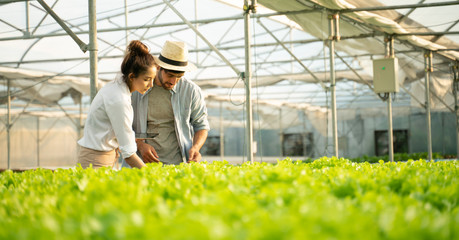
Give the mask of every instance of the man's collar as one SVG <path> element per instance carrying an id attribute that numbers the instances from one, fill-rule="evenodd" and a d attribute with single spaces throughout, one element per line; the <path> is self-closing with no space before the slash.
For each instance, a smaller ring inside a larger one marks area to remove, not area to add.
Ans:
<path id="1" fill-rule="evenodd" d="M 176 85 L 175 83 L 174 87 L 169 91 L 172 91 L 172 93 L 176 93 L 177 85 L 178 85 L 181 80 L 179 80 L 179 83 L 178 81 Z"/>

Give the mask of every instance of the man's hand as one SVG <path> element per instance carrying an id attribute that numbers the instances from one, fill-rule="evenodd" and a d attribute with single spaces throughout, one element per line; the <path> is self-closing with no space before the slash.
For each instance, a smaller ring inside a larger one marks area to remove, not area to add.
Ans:
<path id="1" fill-rule="evenodd" d="M 156 163 L 160 162 L 159 157 L 154 147 L 142 141 L 136 141 L 137 143 L 137 147 L 141 155 L 144 162 L 147 163 Z"/>
<path id="2" fill-rule="evenodd" d="M 198 148 L 192 147 L 191 147 L 189 151 L 189 158 L 188 162 L 200 162 L 202 156 L 201 155 Z"/>

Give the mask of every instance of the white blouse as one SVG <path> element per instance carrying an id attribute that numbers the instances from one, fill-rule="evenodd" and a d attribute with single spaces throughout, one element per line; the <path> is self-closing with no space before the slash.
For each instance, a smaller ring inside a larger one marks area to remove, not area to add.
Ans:
<path id="1" fill-rule="evenodd" d="M 91 104 L 84 128 L 84 136 L 77 142 L 80 146 L 99 151 L 110 151 L 119 147 L 123 159 L 127 158 L 136 153 L 137 149 L 135 141 L 135 134 L 132 129 L 133 115 L 133 110 L 131 104 L 131 94 L 126 83 L 120 80 L 116 80 L 103 86 L 96 95 Z"/>

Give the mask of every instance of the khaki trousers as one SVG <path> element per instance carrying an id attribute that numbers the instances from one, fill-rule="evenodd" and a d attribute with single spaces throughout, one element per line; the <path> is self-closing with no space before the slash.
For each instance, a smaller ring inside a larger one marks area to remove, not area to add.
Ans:
<path id="1" fill-rule="evenodd" d="M 108 167 L 113 167 L 118 158 L 118 155 L 116 150 L 109 151 L 107 152 L 103 151 L 99 151 L 79 146 L 78 161 L 78 163 L 80 163 L 82 168 L 86 168 L 90 167 L 91 163 L 93 168 Z"/>

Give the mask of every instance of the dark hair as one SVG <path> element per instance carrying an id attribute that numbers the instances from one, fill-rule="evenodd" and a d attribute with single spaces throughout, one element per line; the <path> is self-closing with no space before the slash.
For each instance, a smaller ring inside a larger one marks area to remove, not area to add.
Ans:
<path id="1" fill-rule="evenodd" d="M 130 42 L 127 48 L 121 67 L 122 78 L 130 88 L 131 84 L 129 81 L 129 74 L 132 73 L 136 77 L 143 73 L 147 72 L 147 69 L 151 67 L 156 65 L 153 57 L 150 53 L 148 47 L 139 40 L 134 40 Z"/>
<path id="2" fill-rule="evenodd" d="M 186 72 L 184 71 L 170 70 L 171 69 L 161 68 L 166 72 L 171 72 L 176 74 L 180 74 Z"/>

